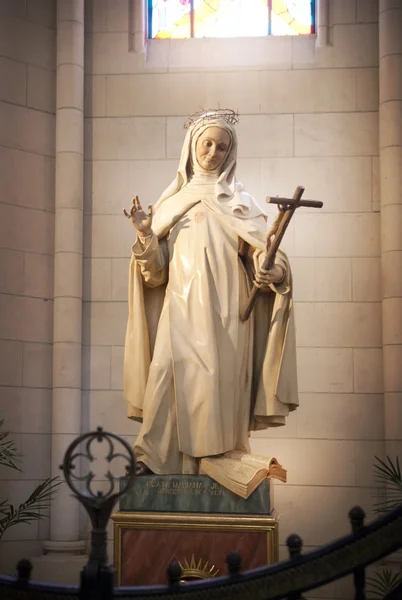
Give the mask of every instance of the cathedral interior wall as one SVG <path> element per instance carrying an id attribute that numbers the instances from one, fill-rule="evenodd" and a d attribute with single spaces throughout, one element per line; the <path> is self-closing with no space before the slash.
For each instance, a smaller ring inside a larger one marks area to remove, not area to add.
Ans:
<path id="1" fill-rule="evenodd" d="M 1 0 L 0 7 L 0 212 L 0 418 L 5 420 L 2 430 L 10 431 L 22 456 L 22 472 L 0 467 L 1 498 L 16 504 L 25 501 L 38 483 L 50 475 L 51 436 L 53 289 L 54 187 L 55 161 L 55 110 L 56 8 L 54 0 Z M 45 520 L 28 525 L 19 525 L 4 534 L 0 547 L 1 572 L 14 572 L 14 566 L 19 558 L 41 552 L 42 540 L 49 536 L 49 521 Z"/>
<path id="2" fill-rule="evenodd" d="M 82 386 L 83 431 L 100 425 L 134 443 L 139 426 L 127 419 L 122 392 L 123 349 L 127 311 L 127 276 L 133 229 L 122 216 L 122 207 L 129 207 L 134 194 L 145 204 L 154 203 L 175 174 L 188 115 L 200 109 L 220 106 L 237 109 L 240 115 L 238 177 L 261 203 L 267 195 L 291 196 L 299 183 L 306 188 L 305 197 L 324 201 L 321 211 L 301 209 L 295 216 L 283 242 L 294 272 L 300 406 L 289 418 L 286 427 L 251 434 L 253 452 L 276 457 L 288 470 L 288 484 L 275 483 L 275 507 L 280 514 L 280 557 L 286 556 L 285 540 L 291 532 L 299 532 L 307 550 L 350 531 L 346 512 L 357 503 L 372 517 L 373 456 L 383 455 L 384 415 L 382 388 L 378 103 L 378 3 L 371 0 L 330 0 L 328 43 L 316 48 L 316 36 L 241 40 L 156 40 L 148 42 L 146 53 L 133 51 L 130 3 L 125 0 L 86 1 L 84 259 Z M 0 150 L 9 166 L 2 174 L 1 267 L 3 271 L 0 315 L 1 383 L 0 413 L 24 454 L 24 473 L 17 477 L 2 470 L 10 499 L 49 473 L 51 420 L 52 256 L 54 178 L 55 19 L 52 1 L 16 3 L 7 37 L 0 36 L 0 67 L 10 84 L 1 88 Z M 48 527 L 44 524 L 15 528 L 0 546 L 1 556 L 9 555 L 10 544 L 37 552 Z M 341 597 L 343 583 L 326 591 L 326 597 Z"/>

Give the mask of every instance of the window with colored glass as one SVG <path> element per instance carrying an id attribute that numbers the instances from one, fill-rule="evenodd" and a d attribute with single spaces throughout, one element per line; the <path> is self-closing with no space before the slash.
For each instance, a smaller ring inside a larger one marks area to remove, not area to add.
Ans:
<path id="1" fill-rule="evenodd" d="M 302 35 L 315 33 L 315 0 L 295 0 L 291 1 L 279 0 L 148 0 L 148 28 L 149 38 L 165 39 L 172 38 L 196 38 L 251 37 L 271 35 Z"/>

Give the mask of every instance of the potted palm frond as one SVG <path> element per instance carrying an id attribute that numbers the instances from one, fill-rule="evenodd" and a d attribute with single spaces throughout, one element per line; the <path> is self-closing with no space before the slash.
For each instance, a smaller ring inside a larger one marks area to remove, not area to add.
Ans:
<path id="1" fill-rule="evenodd" d="M 31 523 L 46 517 L 45 511 L 49 508 L 57 487 L 61 484 L 58 477 L 46 479 L 39 484 L 32 492 L 26 501 L 15 507 L 5 499 L 0 500 L 0 540 L 6 530 L 15 525 L 22 523 Z M 0 466 L 22 471 L 20 467 L 22 459 L 13 440 L 9 438 L 10 432 L 6 431 L 0 431 Z M 5 420 L 0 420 L 0 430 L 2 427 Z"/>
<path id="2" fill-rule="evenodd" d="M 376 462 L 373 466 L 375 479 L 383 488 L 376 495 L 376 501 L 374 504 L 374 512 L 378 514 L 387 512 L 402 504 L 402 479 L 400 466 L 398 456 L 394 462 L 388 455 L 385 462 L 378 457 L 375 457 Z M 371 577 L 367 578 L 367 587 L 368 593 L 370 598 L 380 599 L 384 598 L 398 586 L 402 583 L 402 571 L 400 567 L 399 573 L 384 567 L 379 570 Z"/>

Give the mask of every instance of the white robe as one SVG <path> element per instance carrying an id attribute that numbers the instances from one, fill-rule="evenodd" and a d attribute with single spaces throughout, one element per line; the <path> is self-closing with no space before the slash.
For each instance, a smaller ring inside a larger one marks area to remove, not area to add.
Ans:
<path id="1" fill-rule="evenodd" d="M 267 226 L 263 215 L 242 221 L 217 200 L 213 191 L 189 186 L 164 202 L 155 215 L 153 226 L 155 233 L 150 238 L 134 243 L 130 277 L 129 320 L 127 329 L 125 363 L 125 396 L 129 404 L 129 416 L 144 421 L 135 446 L 137 460 L 143 460 L 152 471 L 159 474 L 187 472 L 197 473 L 197 458 L 236 449 L 249 451 L 249 430 L 284 424 L 286 415 L 298 405 L 295 360 L 294 335 L 292 323 L 291 277 L 286 258 L 282 253 L 276 258 L 286 271 L 285 281 L 260 295 L 261 299 L 249 320 L 243 324 L 239 318 L 250 288 L 252 266 L 239 257 L 239 236 L 252 246 L 255 254 L 262 256 Z"/>

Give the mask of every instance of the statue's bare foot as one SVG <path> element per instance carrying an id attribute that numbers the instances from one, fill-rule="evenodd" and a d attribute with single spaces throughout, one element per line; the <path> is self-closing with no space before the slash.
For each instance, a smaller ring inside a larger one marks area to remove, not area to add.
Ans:
<path id="1" fill-rule="evenodd" d="M 153 474 L 153 473 L 146 464 L 141 461 L 137 461 L 135 467 L 135 472 L 136 476 L 150 475 Z"/>

